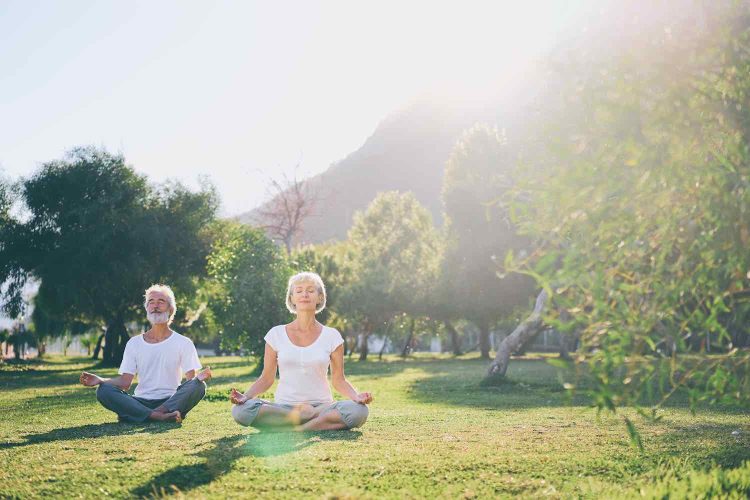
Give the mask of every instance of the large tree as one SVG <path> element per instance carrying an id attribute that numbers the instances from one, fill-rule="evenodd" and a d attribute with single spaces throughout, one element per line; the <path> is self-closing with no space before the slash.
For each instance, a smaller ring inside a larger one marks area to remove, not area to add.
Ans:
<path id="1" fill-rule="evenodd" d="M 381 194 L 370 204 L 365 212 L 356 215 L 354 224 L 349 233 L 351 280 L 343 288 L 338 309 L 360 320 L 362 336 L 360 347 L 360 360 L 365 360 L 368 354 L 367 338 L 375 329 L 389 321 L 397 314 L 403 312 L 413 315 L 426 314 L 428 289 L 436 285 L 437 239 L 430 215 L 411 193 L 386 192 Z"/>
<path id="2" fill-rule="evenodd" d="M 446 225 L 446 245 L 442 258 L 441 281 L 451 286 L 455 303 L 463 316 L 476 324 L 480 331 L 480 350 L 482 358 L 489 359 L 490 347 L 489 333 L 492 326 L 519 305 L 525 305 L 533 292 L 530 279 L 515 273 L 502 278 L 498 278 L 496 258 L 502 259 L 510 250 L 517 253 L 528 249 L 530 240 L 519 235 L 511 222 L 508 210 L 496 202 L 513 184 L 513 174 L 517 160 L 502 133 L 497 129 L 482 125 L 477 125 L 467 131 L 456 146 L 447 163 L 444 181 L 443 196 Z"/>
<path id="3" fill-rule="evenodd" d="M 290 317 L 285 305 L 286 282 L 290 274 L 290 267 L 278 247 L 259 229 L 237 223 L 223 222 L 221 232 L 215 241 L 208 259 L 208 273 L 215 281 L 217 286 L 211 306 L 217 323 L 220 327 L 221 344 L 223 348 L 233 350 L 242 348 L 262 357 L 265 335 L 271 327 L 288 321 Z"/>
<path id="4" fill-rule="evenodd" d="M 92 147 L 73 149 L 64 159 L 48 162 L 34 175 L 22 183 L 22 198 L 29 216 L 25 221 L 14 225 L 3 245 L 1 261 L 8 263 L 0 279 L 9 283 L 6 310 L 16 315 L 23 307 L 21 290 L 26 280 L 33 277 L 41 282 L 39 292 L 44 301 L 46 314 L 64 320 L 79 320 L 88 323 L 102 322 L 106 327 L 104 363 L 119 364 L 128 337 L 125 323 L 142 318 L 143 289 L 156 282 L 166 282 L 183 292 L 194 285 L 193 278 L 205 272 L 205 260 L 210 244 L 203 230 L 215 218 L 218 202 L 214 189 L 207 187 L 198 192 L 192 192 L 178 184 L 156 189 L 126 164 L 123 156 Z"/>

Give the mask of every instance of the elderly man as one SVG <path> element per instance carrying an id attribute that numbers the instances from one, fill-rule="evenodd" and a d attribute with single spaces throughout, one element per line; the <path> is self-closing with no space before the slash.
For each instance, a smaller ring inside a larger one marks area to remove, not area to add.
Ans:
<path id="1" fill-rule="evenodd" d="M 146 290 L 144 304 L 151 327 L 147 332 L 131 338 L 126 345 L 118 377 L 105 379 L 91 373 L 83 372 L 79 381 L 86 386 L 98 386 L 96 392 L 98 401 L 106 408 L 116 413 L 119 421 L 137 423 L 147 420 L 181 422 L 189 411 L 205 396 L 206 382 L 211 376 L 210 366 L 197 374 L 201 367 L 196 350 L 191 340 L 169 329 L 176 311 L 175 296 L 167 285 L 154 285 Z M 133 397 L 126 392 L 130 387 L 136 374 L 139 380 Z M 181 384 L 183 374 L 187 381 Z"/>

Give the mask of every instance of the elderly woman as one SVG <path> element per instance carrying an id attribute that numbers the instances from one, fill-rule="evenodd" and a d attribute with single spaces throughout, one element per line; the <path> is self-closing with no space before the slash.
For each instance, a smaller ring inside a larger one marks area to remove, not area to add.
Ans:
<path id="1" fill-rule="evenodd" d="M 297 318 L 290 323 L 273 327 L 265 337 L 264 369 L 261 375 L 244 394 L 232 388 L 230 398 L 233 404 L 232 415 L 239 424 L 246 426 L 293 426 L 297 430 L 326 430 L 349 429 L 363 425 L 368 415 L 368 404 L 373 400 L 372 395 L 367 392 L 359 393 L 344 376 L 343 338 L 337 330 L 323 325 L 314 316 L 325 308 L 326 294 L 322 279 L 316 273 L 304 272 L 291 277 L 288 283 L 286 302 L 287 307 Z M 279 382 L 273 403 L 256 398 L 274 384 L 277 366 L 279 370 Z M 336 391 L 350 399 L 334 402 L 327 377 L 330 365 L 331 381 Z"/>

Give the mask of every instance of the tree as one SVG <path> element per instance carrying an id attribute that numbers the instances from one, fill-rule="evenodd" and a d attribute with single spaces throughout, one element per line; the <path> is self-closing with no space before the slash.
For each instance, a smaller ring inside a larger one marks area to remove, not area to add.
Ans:
<path id="1" fill-rule="evenodd" d="M 284 175 L 281 181 L 272 179 L 269 189 L 272 198 L 255 212 L 255 217 L 259 226 L 265 230 L 271 238 L 280 240 L 284 243 L 288 257 L 292 252 L 292 242 L 302 233 L 304 221 L 314 214 L 318 198 L 317 192 L 314 191 L 310 182 L 298 180 L 296 172 L 291 179 Z"/>
<path id="2" fill-rule="evenodd" d="M 377 196 L 364 213 L 358 213 L 349 234 L 351 281 L 345 285 L 339 307 L 348 316 L 353 316 L 362 322 L 362 334 L 360 348 L 360 360 L 365 360 L 368 354 L 367 339 L 374 330 L 392 319 L 397 313 L 424 314 L 427 309 L 427 293 L 429 288 L 435 285 L 437 258 L 437 237 L 429 214 L 411 193 L 386 192 Z"/>
<path id="3" fill-rule="evenodd" d="M 501 257 L 510 251 L 518 252 L 527 250 L 530 245 L 528 238 L 519 235 L 511 222 L 509 212 L 495 201 L 512 186 L 516 160 L 501 131 L 479 124 L 466 132 L 453 151 L 446 165 L 443 192 L 446 227 L 446 246 L 442 261 L 442 283 L 449 283 L 462 316 L 474 322 L 480 330 L 480 350 L 482 359 L 489 359 L 490 346 L 489 333 L 496 321 L 512 311 L 514 307 L 528 302 L 532 292 L 532 280 L 514 273 L 498 280 L 495 257 Z"/>
<path id="4" fill-rule="evenodd" d="M 220 234 L 214 242 L 208 261 L 208 272 L 218 285 L 211 306 L 220 329 L 221 344 L 224 349 L 246 349 L 262 358 L 265 335 L 272 326 L 287 322 L 290 314 L 285 307 L 286 282 L 290 275 L 290 269 L 284 257 L 276 246 L 261 230 L 237 223 L 223 222 Z"/>
<path id="5" fill-rule="evenodd" d="M 690 24 L 691 17 L 665 31 L 661 25 L 641 38 L 607 46 L 605 57 L 575 59 L 549 80 L 559 82 L 545 102 L 547 111 L 538 144 L 543 156 L 517 190 L 523 201 L 517 212 L 520 229 L 540 242 L 535 253 L 508 266 L 532 275 L 546 291 L 552 305 L 544 313 L 544 321 L 560 329 L 580 331 L 582 347 L 574 360 L 593 380 L 588 390 L 599 408 L 613 410 L 621 405 L 640 405 L 646 397 L 656 408 L 680 389 L 685 389 L 693 405 L 698 399 L 747 401 L 750 387 L 749 354 L 738 349 L 728 328 L 737 314 L 747 314 L 750 229 L 749 151 L 750 121 L 745 110 L 750 89 L 750 8 L 745 4 L 719 2 L 711 12 L 701 11 L 703 28 Z"/>
<path id="6" fill-rule="evenodd" d="M 543 325 L 542 316 L 547 299 L 547 292 L 542 289 L 536 300 L 535 306 L 530 316 L 520 323 L 503 341 L 497 350 L 495 358 L 488 368 L 485 385 L 489 385 L 497 382 L 505 377 L 510 359 L 511 354 L 533 338 L 541 331 Z"/>
<path id="7" fill-rule="evenodd" d="M 6 309 L 15 316 L 23 307 L 20 291 L 27 279 L 33 276 L 41 282 L 39 294 L 44 300 L 46 313 L 58 319 L 106 324 L 104 363 L 112 365 L 119 364 L 128 338 L 125 322 L 143 318 L 142 291 L 152 283 L 164 282 L 183 292 L 193 286 L 193 277 L 202 274 L 210 243 L 204 235 L 204 229 L 215 217 L 218 201 L 215 191 L 209 185 L 198 192 L 191 192 L 179 184 L 153 188 L 125 162 L 124 157 L 91 147 L 73 149 L 64 159 L 48 162 L 37 173 L 22 183 L 22 197 L 29 214 L 28 220 L 14 225 L 4 246 L 0 260 L 10 263 L 0 278 L 9 282 Z"/>

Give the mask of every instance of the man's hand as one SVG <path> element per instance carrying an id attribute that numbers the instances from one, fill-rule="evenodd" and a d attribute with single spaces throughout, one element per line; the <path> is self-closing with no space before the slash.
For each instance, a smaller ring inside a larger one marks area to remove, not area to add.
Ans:
<path id="1" fill-rule="evenodd" d="M 86 372 L 82 372 L 79 379 L 80 383 L 85 386 L 90 387 L 96 386 L 102 383 L 105 380 L 94 374 Z"/>
<path id="2" fill-rule="evenodd" d="M 352 400 L 358 403 L 364 404 L 368 404 L 372 402 L 373 401 L 373 397 L 371 393 L 367 392 L 364 392 L 357 394 L 357 396 Z"/>
<path id="3" fill-rule="evenodd" d="M 211 379 L 212 375 L 211 367 L 209 366 L 208 366 L 200 372 L 196 376 L 198 380 L 206 382 Z"/>
<path id="4" fill-rule="evenodd" d="M 238 405 L 243 404 L 248 401 L 248 400 L 247 396 L 233 388 L 232 387 L 230 394 L 230 401 L 234 404 Z"/>

